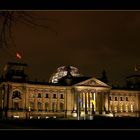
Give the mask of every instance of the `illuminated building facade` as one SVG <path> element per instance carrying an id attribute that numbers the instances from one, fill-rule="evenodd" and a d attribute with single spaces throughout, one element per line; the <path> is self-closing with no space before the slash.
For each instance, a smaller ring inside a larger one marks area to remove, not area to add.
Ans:
<path id="1" fill-rule="evenodd" d="M 27 64 L 17 63 L 8 63 L 5 67 L 1 78 L 0 87 L 0 102 L 1 116 L 3 119 L 8 118 L 6 119 L 17 118 L 25 119 L 32 118 L 37 118 L 60 117 L 68 117 L 66 118 L 76 117 L 78 118 L 96 115 L 109 115 L 110 112 L 118 116 L 123 116 L 127 115 L 132 116 L 137 116 L 140 109 L 139 105 L 140 99 L 140 90 L 135 90 L 113 89 L 108 85 L 100 80 L 99 80 L 94 77 L 86 77 L 79 73 L 79 71 L 77 68 L 70 66 L 63 66 L 57 69 L 57 72 L 52 75 L 48 83 L 46 82 L 40 82 L 30 81 L 26 73 Z"/>

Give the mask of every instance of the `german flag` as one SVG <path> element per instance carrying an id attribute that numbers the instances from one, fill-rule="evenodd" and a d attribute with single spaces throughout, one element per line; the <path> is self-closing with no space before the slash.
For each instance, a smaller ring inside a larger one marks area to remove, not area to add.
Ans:
<path id="1" fill-rule="evenodd" d="M 17 59 L 21 59 L 22 57 L 20 52 L 16 52 L 16 57 Z"/>

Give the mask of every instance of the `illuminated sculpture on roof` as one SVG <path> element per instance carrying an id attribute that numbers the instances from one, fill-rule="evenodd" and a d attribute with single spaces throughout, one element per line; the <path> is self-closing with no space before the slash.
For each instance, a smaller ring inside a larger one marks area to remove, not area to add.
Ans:
<path id="1" fill-rule="evenodd" d="M 68 71 L 68 67 L 70 68 L 70 72 L 73 77 L 78 77 L 83 75 L 81 74 L 80 74 L 78 69 L 75 67 L 71 66 L 62 66 L 58 68 L 57 69 L 56 73 L 52 74 L 51 78 L 49 80 L 50 83 L 58 83 L 59 79 L 60 79 L 65 76 L 66 76 Z"/>

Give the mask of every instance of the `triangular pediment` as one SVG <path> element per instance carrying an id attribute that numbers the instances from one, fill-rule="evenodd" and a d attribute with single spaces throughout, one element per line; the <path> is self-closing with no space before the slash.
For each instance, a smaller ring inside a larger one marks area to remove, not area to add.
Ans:
<path id="1" fill-rule="evenodd" d="M 99 80 L 94 77 L 89 79 L 76 84 L 74 85 L 77 86 L 85 86 L 98 87 L 105 87 L 112 88 L 110 86 L 103 82 Z"/>

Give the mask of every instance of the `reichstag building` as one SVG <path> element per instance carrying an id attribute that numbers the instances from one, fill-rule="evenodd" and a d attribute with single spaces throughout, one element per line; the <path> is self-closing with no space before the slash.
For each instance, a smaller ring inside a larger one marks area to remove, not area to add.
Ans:
<path id="1" fill-rule="evenodd" d="M 84 117 L 97 115 L 101 116 L 118 117 L 131 116 L 140 117 L 140 75 L 135 73 L 127 77 L 126 78 L 126 86 L 120 88 L 110 86 L 107 82 L 102 79 L 99 79 L 95 77 L 87 77 L 81 74 L 77 68 L 72 66 L 62 66 L 57 68 L 56 72 L 51 75 L 49 81 L 47 82 L 30 81 L 28 77 L 27 69 L 28 65 L 24 63 L 14 62 L 10 62 L 6 64 L 0 77 L 0 117 L 3 119 L 11 119 L 15 118 L 24 119 L 33 119 L 31 118 L 39 119 L 43 119 L 51 117 L 66 118 L 84 118 Z"/>

